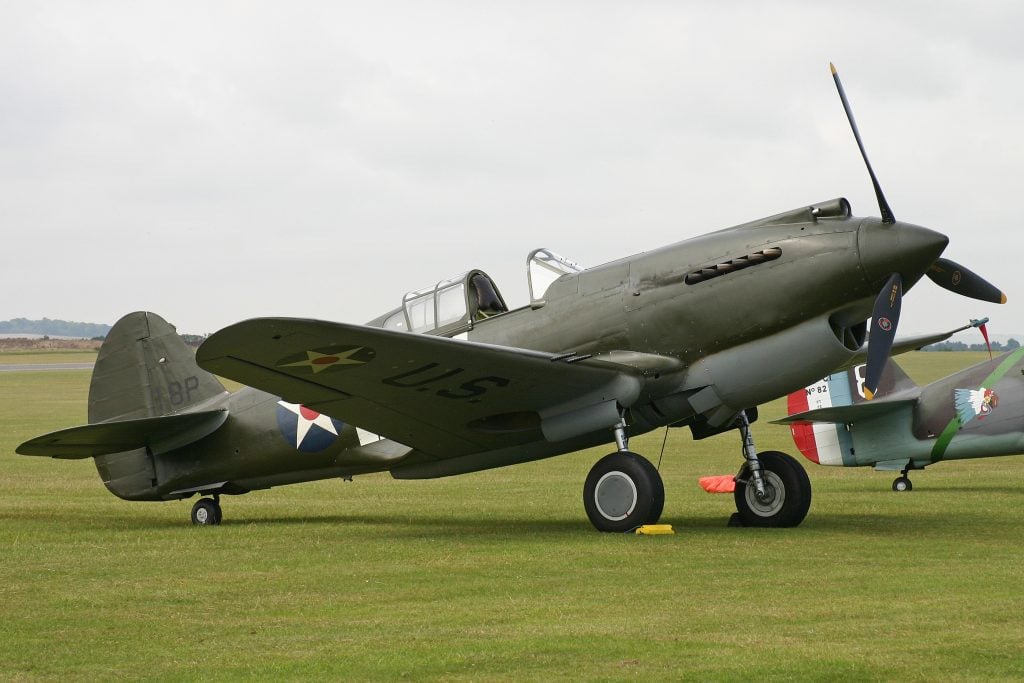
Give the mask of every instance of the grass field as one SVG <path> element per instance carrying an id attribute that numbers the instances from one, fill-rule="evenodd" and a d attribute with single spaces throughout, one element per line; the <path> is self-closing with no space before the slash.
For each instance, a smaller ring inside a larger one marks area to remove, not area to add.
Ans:
<path id="1" fill-rule="evenodd" d="M 0 363 L 11 365 L 23 365 L 41 363 L 79 363 L 94 362 L 97 356 L 96 350 L 53 350 L 51 351 L 10 351 L 0 352 Z"/>
<path id="2" fill-rule="evenodd" d="M 815 496 L 805 524 L 795 529 L 726 528 L 733 499 L 702 493 L 695 480 L 702 475 L 733 473 L 740 463 L 739 440 L 733 433 L 694 443 L 686 430 L 671 430 L 662 463 L 667 498 L 663 522 L 675 525 L 676 536 L 600 535 L 589 526 L 580 501 L 585 474 L 606 448 L 499 470 L 441 480 L 402 482 L 383 475 L 286 487 L 224 499 L 225 523 L 220 527 L 192 527 L 187 519 L 191 502 L 126 503 L 106 493 L 91 462 L 14 456 L 16 444 L 39 433 L 84 422 L 89 371 L 0 373 L 0 680 L 235 679 L 655 680 L 1024 679 L 1024 457 L 946 463 L 915 474 L 912 493 L 891 492 L 892 473 L 808 466 Z M 982 358 L 974 353 L 918 353 L 900 358 L 915 380 L 929 381 Z M 755 431 L 759 448 L 795 452 L 786 429 L 767 422 L 784 414 L 783 401 L 763 406 Z M 633 439 L 630 446 L 658 462 L 662 431 Z"/>

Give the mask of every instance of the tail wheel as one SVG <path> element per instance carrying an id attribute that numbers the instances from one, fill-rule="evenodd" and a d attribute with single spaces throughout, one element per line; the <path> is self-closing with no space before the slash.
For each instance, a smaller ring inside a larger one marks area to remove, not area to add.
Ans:
<path id="1" fill-rule="evenodd" d="M 589 473 L 584 486 L 584 506 L 591 523 L 601 532 L 627 532 L 645 524 L 656 523 L 660 517 L 664 503 L 664 485 L 659 473 L 651 463 L 640 455 L 627 451 L 621 451 L 606 456 L 597 462 Z"/>
<path id="2" fill-rule="evenodd" d="M 909 478 L 905 476 L 900 476 L 895 479 L 892 484 L 892 490 L 896 492 L 912 491 L 912 484 Z"/>
<path id="3" fill-rule="evenodd" d="M 765 488 L 765 497 L 759 497 L 753 480 L 746 471 L 742 472 L 734 492 L 735 504 L 745 526 L 766 527 L 792 527 L 800 524 L 808 512 L 811 501 L 811 484 L 805 471 L 795 459 L 784 453 L 773 451 L 765 451 L 757 456 L 762 465 Z"/>
<path id="4" fill-rule="evenodd" d="M 222 513 L 219 504 L 214 500 L 210 498 L 202 498 L 194 504 L 191 513 L 191 517 L 193 525 L 220 525 L 222 518 Z"/>

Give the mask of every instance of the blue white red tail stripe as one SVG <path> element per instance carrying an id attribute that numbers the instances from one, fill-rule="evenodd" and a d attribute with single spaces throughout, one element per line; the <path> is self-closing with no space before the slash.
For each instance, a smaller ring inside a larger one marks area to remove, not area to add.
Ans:
<path id="1" fill-rule="evenodd" d="M 797 422 L 790 425 L 791 433 L 797 447 L 806 458 L 816 463 L 836 466 L 855 465 L 852 450 L 852 439 L 844 424 Z M 817 409 L 849 405 L 853 403 L 847 373 L 835 373 L 801 390 L 791 393 L 787 398 L 787 407 L 789 416 Z"/>

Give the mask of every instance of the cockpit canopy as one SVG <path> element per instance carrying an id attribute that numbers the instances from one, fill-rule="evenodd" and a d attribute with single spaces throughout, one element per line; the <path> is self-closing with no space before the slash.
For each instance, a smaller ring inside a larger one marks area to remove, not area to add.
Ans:
<path id="1" fill-rule="evenodd" d="M 578 264 L 555 253 L 545 248 L 540 248 L 530 252 L 527 258 L 527 272 L 532 306 L 543 302 L 546 291 L 556 280 L 564 275 L 580 273 L 583 269 Z"/>
<path id="2" fill-rule="evenodd" d="M 431 287 L 407 293 L 403 298 L 403 307 L 368 323 L 382 328 L 422 333 L 457 333 L 463 329 L 469 329 L 473 322 L 506 312 L 508 308 L 491 278 L 481 270 L 473 270 L 456 277 L 442 281 Z"/>
<path id="3" fill-rule="evenodd" d="M 508 308 L 492 279 L 483 271 L 474 269 L 453 278 L 442 281 L 431 287 L 407 293 L 403 298 L 402 306 L 371 321 L 367 325 L 395 330 L 451 336 L 472 328 L 476 322 L 507 312 Z M 561 277 L 578 273 L 583 269 L 577 264 L 546 249 L 533 250 L 527 257 L 527 273 L 532 307 L 543 305 L 545 294 L 552 283 Z"/>

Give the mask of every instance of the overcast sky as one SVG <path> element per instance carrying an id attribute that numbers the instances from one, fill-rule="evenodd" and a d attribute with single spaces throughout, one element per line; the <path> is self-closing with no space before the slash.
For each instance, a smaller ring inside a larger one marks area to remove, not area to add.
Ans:
<path id="1" fill-rule="evenodd" d="M 588 266 L 840 195 L 849 198 L 857 215 L 878 215 L 878 208 L 829 74 L 830 59 L 839 69 L 874 167 L 897 218 L 948 233 L 947 256 L 988 277 L 1010 296 L 1004 307 L 965 300 L 922 280 L 905 298 L 901 333 L 938 331 L 989 314 L 993 333 L 1024 333 L 1024 246 L 1020 202 L 1024 187 L 1024 4 L 1017 2 L 693 2 L 57 3 L 0 2 L 0 319 L 50 317 L 109 324 L 133 309 L 155 310 L 187 333 L 207 333 L 244 318 L 282 314 L 362 323 L 399 304 L 402 294 L 477 266 L 491 274 L 511 305 L 526 303 L 525 256 L 542 245 Z"/>

